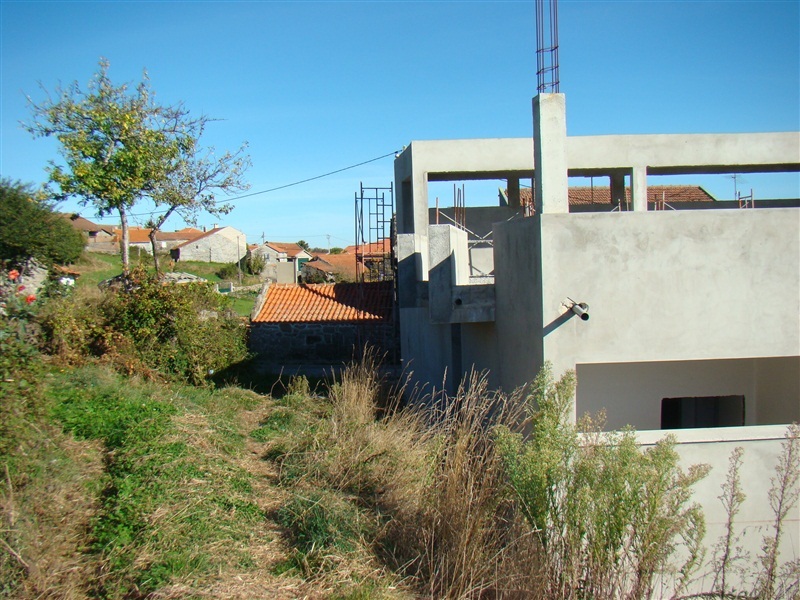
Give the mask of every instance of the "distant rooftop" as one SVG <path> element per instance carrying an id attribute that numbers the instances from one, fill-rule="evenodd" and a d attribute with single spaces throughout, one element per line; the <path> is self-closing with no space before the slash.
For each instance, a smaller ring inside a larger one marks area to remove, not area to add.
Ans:
<path id="1" fill-rule="evenodd" d="M 647 187 L 647 203 L 652 203 L 664 201 L 668 203 L 695 202 L 712 202 L 717 200 L 701 186 L 679 185 L 659 185 Z M 611 191 L 609 187 L 593 186 L 577 186 L 568 188 L 569 205 L 611 204 Z M 529 188 L 522 188 L 520 192 L 520 202 L 524 205 L 530 204 L 533 191 Z M 627 202 L 631 201 L 630 189 L 626 187 L 625 196 Z"/>

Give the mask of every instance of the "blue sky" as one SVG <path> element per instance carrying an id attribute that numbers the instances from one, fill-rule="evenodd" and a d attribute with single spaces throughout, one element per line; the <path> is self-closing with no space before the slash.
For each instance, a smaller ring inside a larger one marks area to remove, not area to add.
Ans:
<path id="1" fill-rule="evenodd" d="M 31 116 L 24 95 L 40 101 L 47 91 L 76 80 L 85 86 L 102 55 L 110 61 L 113 82 L 139 81 L 145 67 L 159 103 L 183 102 L 192 112 L 218 118 L 202 140 L 222 153 L 248 140 L 253 166 L 247 175 L 253 194 L 393 153 L 412 140 L 491 137 L 524 137 L 532 135 L 531 101 L 536 85 L 534 2 L 530 1 L 367 2 L 27 1 L 0 0 L 0 175 L 33 183 L 44 182 L 46 161 L 59 158 L 55 141 L 31 138 L 18 124 Z M 561 1 L 559 5 L 561 91 L 567 94 L 568 134 L 800 131 L 800 2 Z M 392 156 L 304 184 L 235 201 L 236 209 L 223 221 L 244 231 L 250 240 L 308 241 L 313 247 L 354 243 L 353 202 L 358 185 L 387 187 L 393 178 Z M 762 198 L 800 196 L 800 176 L 785 175 L 746 175 L 738 186 Z M 697 182 L 719 198 L 733 197 L 733 180 L 720 176 L 660 180 L 652 183 Z M 467 205 L 489 204 L 502 181 L 467 185 Z M 452 201 L 452 185 L 441 190 L 443 205 Z M 177 230 L 184 224 L 175 216 L 164 228 Z M 79 210 L 77 201 L 62 204 L 63 210 Z M 215 219 L 201 215 L 199 224 L 210 226 Z M 93 219 L 91 207 L 81 213 Z"/>

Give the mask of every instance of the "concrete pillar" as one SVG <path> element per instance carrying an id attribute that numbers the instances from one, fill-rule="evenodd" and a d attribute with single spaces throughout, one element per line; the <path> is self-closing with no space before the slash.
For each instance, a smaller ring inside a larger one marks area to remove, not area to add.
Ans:
<path id="1" fill-rule="evenodd" d="M 519 178 L 508 177 L 507 182 L 507 195 L 509 208 L 520 209 L 520 183 Z"/>
<path id="2" fill-rule="evenodd" d="M 566 119 L 565 96 L 559 93 L 543 93 L 536 96 L 533 100 L 534 146 L 535 194 L 538 204 L 537 210 L 541 213 L 569 213 L 566 141 Z"/>
<path id="3" fill-rule="evenodd" d="M 450 225 L 431 225 L 429 229 L 429 248 L 430 260 L 429 283 L 429 307 L 431 321 L 435 323 L 449 323 L 453 308 L 452 304 L 454 287 L 458 285 L 465 285 L 469 283 L 469 267 L 467 247 L 467 235 L 465 231 L 457 229 Z"/>
<path id="4" fill-rule="evenodd" d="M 625 173 L 613 173 L 610 177 L 610 182 L 611 204 L 614 206 L 620 206 L 623 211 L 626 203 L 625 184 Z"/>
<path id="5" fill-rule="evenodd" d="M 642 166 L 633 167 L 631 187 L 633 211 L 647 211 L 647 168 Z"/>

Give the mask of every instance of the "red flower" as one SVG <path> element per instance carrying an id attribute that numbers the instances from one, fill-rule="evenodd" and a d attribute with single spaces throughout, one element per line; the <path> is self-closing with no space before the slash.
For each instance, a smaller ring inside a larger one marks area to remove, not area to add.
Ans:
<path id="1" fill-rule="evenodd" d="M 14 269 L 8 273 L 8 276 L 11 281 L 15 281 L 18 279 L 20 274 L 18 270 Z"/>
<path id="2" fill-rule="evenodd" d="M 30 294 L 25 298 L 25 302 L 28 304 L 29 304 L 33 303 L 36 299 L 36 296 L 32 294 Z"/>
<path id="3" fill-rule="evenodd" d="M 20 292 L 24 290 L 25 288 L 25 286 L 23 285 L 19 285 L 17 288 L 17 292 Z"/>

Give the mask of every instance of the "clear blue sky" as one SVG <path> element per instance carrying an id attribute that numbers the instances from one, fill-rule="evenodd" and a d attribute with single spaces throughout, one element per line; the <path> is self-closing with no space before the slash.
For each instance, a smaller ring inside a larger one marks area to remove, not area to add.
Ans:
<path id="1" fill-rule="evenodd" d="M 102 55 L 110 61 L 113 82 L 138 81 L 146 67 L 158 100 L 166 104 L 182 101 L 192 112 L 222 119 L 212 125 L 203 141 L 222 152 L 248 140 L 253 166 L 248 175 L 252 193 L 288 184 L 394 152 L 412 140 L 487 137 L 524 137 L 532 134 L 531 101 L 536 85 L 534 3 L 530 1 L 368 2 L 0 1 L 1 122 L 0 175 L 38 184 L 44 181 L 47 160 L 58 159 L 56 142 L 31 138 L 18 124 L 30 117 L 25 95 L 41 101 L 43 92 L 76 80 L 85 86 Z M 567 95 L 568 134 L 800 131 L 800 1 L 600 2 L 562 0 L 559 5 L 561 89 Z M 329 177 L 240 200 L 225 222 L 246 232 L 248 240 L 307 241 L 313 246 L 346 245 L 354 241 L 353 197 L 359 186 L 387 186 L 393 178 L 392 156 Z M 800 177 L 794 175 L 746 175 L 739 188 L 755 188 L 756 197 L 800 196 Z M 733 197 L 733 182 L 720 176 L 696 181 L 720 198 Z M 467 204 L 488 204 L 501 181 L 467 189 Z M 184 224 L 175 216 L 164 228 L 179 229 Z M 79 210 L 78 202 L 67 202 L 62 210 Z M 201 217 L 200 224 L 211 225 L 214 219 Z M 92 219 L 91 207 L 82 213 Z"/>

